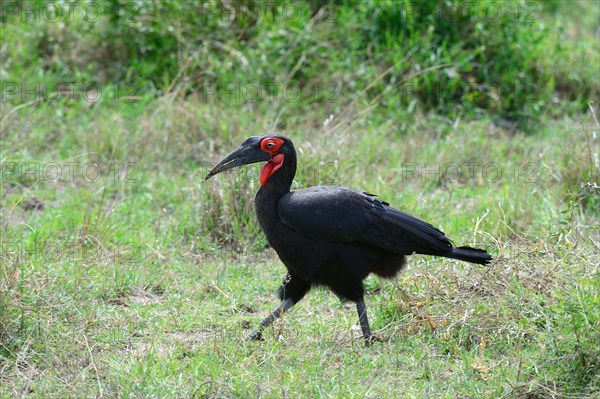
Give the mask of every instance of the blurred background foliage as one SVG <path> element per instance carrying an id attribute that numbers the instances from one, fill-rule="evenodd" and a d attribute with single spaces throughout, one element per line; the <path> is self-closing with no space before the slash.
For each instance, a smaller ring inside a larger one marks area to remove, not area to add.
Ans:
<path id="1" fill-rule="evenodd" d="M 585 112 L 589 101 L 598 97 L 600 54 L 598 35 L 599 3 L 595 1 L 486 1 L 342 0 L 327 2 L 299 1 L 195 1 L 102 0 L 84 3 L 55 2 L 62 5 L 54 8 L 42 1 L 2 2 L 2 59 L 0 76 L 5 83 L 5 103 L 27 102 L 27 95 L 11 95 L 10 84 L 76 81 L 82 91 L 98 85 L 108 100 L 151 98 L 168 94 L 201 96 L 202 101 L 235 106 L 274 106 L 323 114 L 338 113 L 349 104 L 378 108 L 381 118 L 399 118 L 430 111 L 452 118 L 487 115 L 504 125 L 528 128 L 543 115 Z"/>

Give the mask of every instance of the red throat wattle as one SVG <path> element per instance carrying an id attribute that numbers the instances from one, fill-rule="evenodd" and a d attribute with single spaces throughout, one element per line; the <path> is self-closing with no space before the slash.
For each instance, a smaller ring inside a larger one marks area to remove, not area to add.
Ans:
<path id="1" fill-rule="evenodd" d="M 278 169 L 282 167 L 284 160 L 284 154 L 277 154 L 272 157 L 272 159 L 267 162 L 264 166 L 261 172 L 259 180 L 262 187 L 267 183 L 270 178 Z"/>

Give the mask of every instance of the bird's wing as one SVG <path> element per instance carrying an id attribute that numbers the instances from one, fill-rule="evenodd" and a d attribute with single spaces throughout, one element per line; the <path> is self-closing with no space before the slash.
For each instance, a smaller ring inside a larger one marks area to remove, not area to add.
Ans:
<path id="1" fill-rule="evenodd" d="M 439 230 L 427 223 L 393 208 L 373 195 L 339 187 L 313 187 L 307 189 L 292 191 L 281 198 L 278 203 L 278 213 L 282 222 L 304 237 L 324 240 L 332 242 L 362 242 L 399 254 L 426 253 L 434 254 L 441 251 L 447 251 L 453 247 L 450 240 Z"/>

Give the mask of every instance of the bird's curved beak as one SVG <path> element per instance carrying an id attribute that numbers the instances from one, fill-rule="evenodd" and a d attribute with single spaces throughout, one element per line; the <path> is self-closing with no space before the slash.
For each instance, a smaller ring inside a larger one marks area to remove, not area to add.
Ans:
<path id="1" fill-rule="evenodd" d="M 213 168 L 207 175 L 205 179 L 206 180 L 215 175 L 222 172 L 239 166 L 264 161 L 268 161 L 272 158 L 270 154 L 254 147 L 255 146 L 242 145 L 228 155 L 216 165 Z"/>

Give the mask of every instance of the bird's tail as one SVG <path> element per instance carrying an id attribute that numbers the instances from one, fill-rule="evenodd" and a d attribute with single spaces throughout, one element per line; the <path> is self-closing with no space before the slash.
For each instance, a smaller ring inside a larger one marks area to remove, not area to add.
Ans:
<path id="1" fill-rule="evenodd" d="M 483 265 L 487 264 L 492 261 L 492 256 L 484 250 L 470 247 L 466 246 L 460 247 L 453 247 L 451 253 L 443 255 L 443 256 L 464 261 Z"/>

